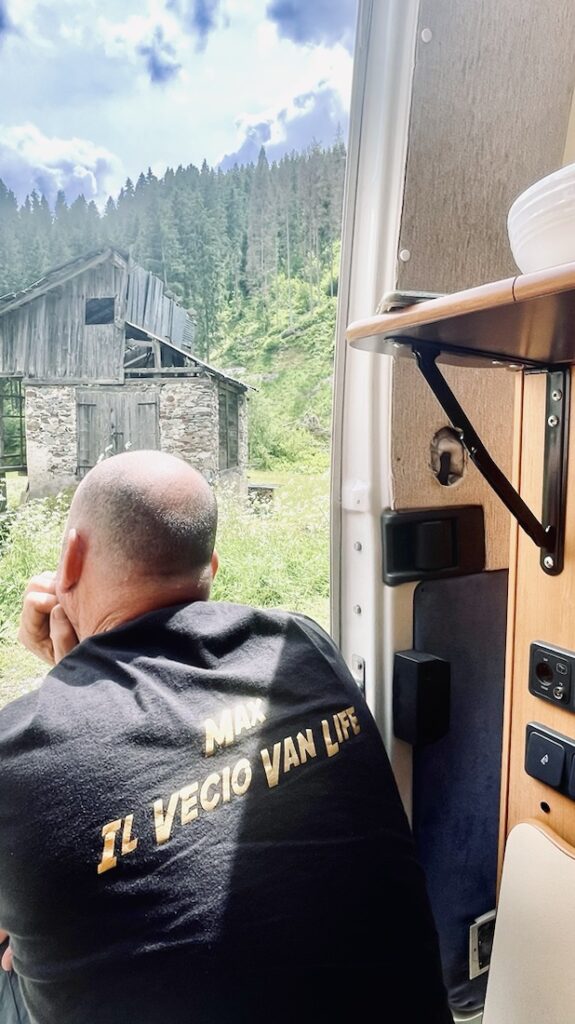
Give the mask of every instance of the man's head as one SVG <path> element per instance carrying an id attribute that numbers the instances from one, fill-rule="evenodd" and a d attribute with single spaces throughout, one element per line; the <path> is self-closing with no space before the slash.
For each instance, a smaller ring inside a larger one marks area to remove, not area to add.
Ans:
<path id="1" fill-rule="evenodd" d="M 72 501 L 56 583 L 58 598 L 80 639 L 159 607 L 208 598 L 217 563 L 214 545 L 217 523 L 217 507 L 213 492 L 203 477 L 180 458 L 154 451 L 136 451 L 118 455 L 103 461 L 90 471 L 79 486 Z"/>

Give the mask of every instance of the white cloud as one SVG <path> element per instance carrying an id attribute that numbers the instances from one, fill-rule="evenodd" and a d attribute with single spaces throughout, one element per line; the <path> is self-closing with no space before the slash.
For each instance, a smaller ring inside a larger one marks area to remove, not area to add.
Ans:
<path id="1" fill-rule="evenodd" d="M 9 163 L 14 180 L 25 182 L 27 191 L 45 179 L 53 190 L 57 181 L 66 182 L 76 195 L 81 181 L 100 194 L 118 189 L 126 175 L 134 179 L 151 164 L 161 174 L 166 167 L 206 161 L 214 166 L 225 153 L 239 152 L 249 135 L 255 141 L 267 134 L 266 145 L 306 147 L 314 136 L 330 144 L 338 118 L 345 125 L 349 103 L 352 60 L 344 46 L 296 42 L 279 34 L 277 26 L 265 17 L 269 0 L 221 0 L 215 25 L 199 50 L 194 32 L 184 30 L 181 14 L 187 0 L 171 6 L 163 0 L 67 0 L 8 0 L 9 14 L 18 12 L 18 33 L 9 33 L 4 40 L 0 65 L 0 92 L 15 132 L 32 125 L 32 135 L 2 142 L 0 176 Z M 49 140 L 70 147 L 78 156 L 66 154 L 66 163 L 46 164 Z M 84 153 L 77 143 L 93 148 Z"/>
<path id="2" fill-rule="evenodd" d="M 237 149 L 221 158 L 220 165 L 224 170 L 238 164 L 256 162 L 261 146 L 265 146 L 267 158 L 270 162 L 279 160 L 286 153 L 304 151 L 313 141 L 325 146 L 332 145 L 338 132 L 343 132 L 345 137 L 347 126 L 347 110 L 342 104 L 338 92 L 322 83 L 317 89 L 297 97 L 286 107 L 278 111 L 269 112 L 260 119 L 246 119 L 241 126 L 243 135 Z"/>
<path id="3" fill-rule="evenodd" d="M 174 46 L 182 42 L 182 34 L 177 19 L 166 9 L 162 3 L 152 2 L 145 13 L 138 12 L 129 16 L 120 22 L 104 16 L 97 17 L 95 28 L 96 34 L 103 46 L 105 54 L 109 56 L 121 56 L 130 60 L 135 58 L 138 47 L 149 43 L 157 29 L 161 29 L 165 38 Z"/>
<path id="4" fill-rule="evenodd" d="M 115 190 L 121 181 L 121 164 L 117 157 L 103 147 L 99 147 L 87 139 L 50 137 L 45 135 L 31 122 L 16 126 L 0 126 L 0 176 L 7 186 L 11 188 L 21 200 L 34 189 L 44 194 L 50 203 L 54 201 L 58 189 L 64 189 L 69 203 L 82 193 L 86 199 L 102 203 L 111 190 Z"/>
<path id="5" fill-rule="evenodd" d="M 254 102 L 235 117 L 236 134 L 234 151 L 230 157 L 230 147 L 226 151 L 226 156 L 220 154 L 218 161 L 229 167 L 237 154 L 239 160 L 256 158 L 261 144 L 265 145 L 271 159 L 277 158 L 284 152 L 304 148 L 314 139 L 325 145 L 331 145 L 337 128 L 346 129 L 350 98 L 353 61 L 346 49 L 339 44 L 331 48 L 320 46 L 307 48 L 305 61 L 295 59 L 296 44 L 280 39 L 274 28 L 272 33 L 264 33 L 266 61 L 272 67 L 282 68 L 281 54 L 290 51 L 290 77 L 276 78 L 272 70 L 268 79 L 266 93 L 274 99 L 264 105 Z"/>

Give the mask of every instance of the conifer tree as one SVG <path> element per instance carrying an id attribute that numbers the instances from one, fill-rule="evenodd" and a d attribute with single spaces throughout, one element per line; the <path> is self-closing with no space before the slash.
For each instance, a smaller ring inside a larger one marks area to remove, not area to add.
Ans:
<path id="1" fill-rule="evenodd" d="M 269 165 L 263 145 L 259 152 L 258 162 L 252 178 L 248 209 L 246 276 L 249 290 L 260 294 L 265 305 L 271 277 L 275 269 L 276 261 L 276 211 Z"/>
<path id="2" fill-rule="evenodd" d="M 69 205 L 63 190 L 58 193 L 52 211 L 45 197 L 34 191 L 19 205 L 13 192 L 0 181 L 0 294 L 27 286 L 55 266 L 110 244 L 121 249 L 161 278 L 168 290 L 196 317 L 198 353 L 209 359 L 216 346 L 222 344 L 229 318 L 237 318 L 246 302 L 255 302 L 262 325 L 273 323 L 278 287 L 286 288 L 289 324 L 306 294 L 309 306 L 322 301 L 322 286 L 335 295 L 337 241 L 340 231 L 346 148 L 339 133 L 330 150 L 313 145 L 304 153 L 291 153 L 270 166 L 263 146 L 256 163 L 215 171 L 204 161 L 200 169 L 193 165 L 168 168 L 160 178 L 149 168 L 137 176 L 136 184 L 128 177 L 116 198 L 109 197 L 102 212 L 82 195 Z"/>

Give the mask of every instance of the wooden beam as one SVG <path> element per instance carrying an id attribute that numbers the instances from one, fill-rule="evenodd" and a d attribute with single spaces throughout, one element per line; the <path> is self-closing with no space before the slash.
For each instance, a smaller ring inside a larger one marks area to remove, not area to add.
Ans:
<path id="1" fill-rule="evenodd" d="M 198 377 L 202 374 L 195 368 L 185 367 L 147 367 L 137 368 L 137 367 L 130 370 L 126 368 L 126 376 L 131 378 L 135 376 L 173 376 Z"/>

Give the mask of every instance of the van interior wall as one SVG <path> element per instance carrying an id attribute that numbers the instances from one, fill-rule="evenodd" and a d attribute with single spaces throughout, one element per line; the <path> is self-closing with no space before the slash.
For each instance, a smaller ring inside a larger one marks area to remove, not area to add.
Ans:
<path id="1" fill-rule="evenodd" d="M 452 505 L 483 505 L 486 533 L 486 570 L 505 569 L 508 565 L 510 515 L 465 454 L 463 477 L 451 486 L 442 486 L 432 468 L 431 449 L 433 439 L 438 430 L 451 424 L 420 373 L 413 359 L 397 358 L 394 363 L 392 398 L 391 461 L 393 477 L 394 508 L 403 509 Z M 464 367 L 442 366 L 441 370 L 495 461 L 509 479 L 512 469 L 514 409 L 517 374 L 503 368 L 477 370 Z"/>
<path id="2" fill-rule="evenodd" d="M 508 573 L 505 569 L 456 578 L 422 582 L 417 587 L 414 600 L 414 648 L 449 661 L 451 671 L 450 728 L 446 735 L 435 743 L 415 748 L 413 755 L 413 831 L 426 876 L 440 939 L 444 976 L 453 1009 L 468 1012 L 482 1007 L 485 996 L 487 974 L 469 979 L 469 928 L 474 920 L 496 908 L 497 867 L 503 718 L 503 691 Z M 481 657 L 470 657 L 470 651 L 481 651 Z"/>
<path id="3" fill-rule="evenodd" d="M 485 999 L 486 975 L 469 978 L 469 929 L 476 918 L 494 909 L 496 901 L 505 667 L 505 641 L 509 552 L 510 515 L 466 456 L 462 478 L 450 487 L 441 485 L 431 466 L 431 443 L 436 431 L 450 424 L 412 359 L 394 359 L 390 435 L 394 506 L 398 509 L 478 504 L 484 507 L 487 571 L 474 575 L 420 583 L 415 590 L 413 609 L 413 648 L 449 661 L 451 674 L 450 729 L 443 739 L 424 748 L 414 747 L 412 761 L 412 827 L 427 880 L 440 940 L 445 980 L 453 1010 L 468 1012 L 481 1008 Z M 484 369 L 445 366 L 441 369 L 490 453 L 509 479 L 513 473 L 513 431 L 516 397 L 521 395 L 521 376 L 504 368 Z"/>
<path id="4" fill-rule="evenodd" d="M 420 4 L 402 220 L 398 251 L 410 256 L 398 263 L 398 289 L 450 292 L 511 276 L 517 272 L 507 240 L 507 213 L 514 199 L 529 185 L 562 165 L 575 81 L 575 6 L 567 2 L 543 4 L 538 0 L 484 0 L 477 4 L 461 0 L 421 0 Z"/>
<path id="5" fill-rule="evenodd" d="M 514 199 L 530 184 L 559 167 L 575 149 L 565 145 L 575 80 L 575 5 L 541 3 L 537 0 L 484 0 L 476 5 L 460 0 L 420 0 L 402 218 L 398 243 L 397 290 L 448 293 L 517 274 L 507 238 L 507 213 Z M 419 585 L 414 596 L 414 647 L 449 659 L 453 670 L 450 736 L 413 754 L 413 826 L 428 878 L 442 946 L 445 972 L 452 1006 L 462 1010 L 482 1005 L 485 977 L 468 980 L 469 927 L 477 915 L 492 909 L 495 901 L 502 745 L 502 719 L 510 516 L 471 464 L 467 464 L 463 479 L 452 487 L 440 486 L 430 467 L 430 441 L 439 428 L 450 425 L 411 359 L 394 360 L 390 440 L 395 509 L 481 503 L 485 512 L 488 573 Z M 549 640 L 575 646 L 575 634 L 566 614 L 554 621 L 553 603 L 562 583 L 541 576 L 537 551 L 526 537 L 517 541 L 529 567 L 519 561 L 513 585 L 519 608 L 513 641 L 521 634 L 521 651 L 513 671 L 514 687 L 522 694 L 519 713 L 507 711 L 510 784 L 504 831 L 525 814 L 541 815 L 542 786 L 527 789 L 523 776 L 524 716 L 535 713 L 525 694 L 527 637 L 544 603 L 542 631 Z M 489 451 L 508 478 L 513 474 L 514 410 L 521 407 L 522 384 L 509 369 L 446 368 L 442 371 Z M 524 469 L 536 478 L 541 472 L 542 440 L 523 459 Z M 542 494 L 535 484 L 525 484 L 525 498 L 539 515 Z M 556 798 L 551 813 L 561 826 L 566 821 L 565 797 Z M 575 818 L 570 805 L 569 829 L 562 828 L 572 843 L 575 839 Z M 528 393 L 541 385 L 532 378 Z M 541 602 L 541 586 L 550 599 Z"/>

